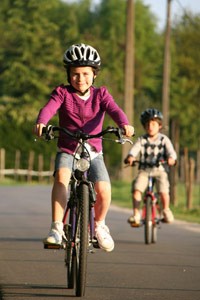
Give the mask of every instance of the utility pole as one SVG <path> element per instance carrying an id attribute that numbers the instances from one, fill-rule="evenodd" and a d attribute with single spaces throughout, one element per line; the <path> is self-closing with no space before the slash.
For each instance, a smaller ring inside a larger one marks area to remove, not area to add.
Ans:
<path id="1" fill-rule="evenodd" d="M 126 37 L 125 70 L 125 81 L 124 104 L 124 110 L 128 118 L 131 125 L 133 124 L 134 106 L 134 0 L 127 0 L 126 24 Z M 132 179 L 133 168 L 124 168 L 124 164 L 123 162 L 130 148 L 130 144 L 127 143 L 122 146 L 122 153 L 121 174 L 121 178 L 122 180 L 131 181 Z"/>
<path id="2" fill-rule="evenodd" d="M 171 24 L 171 4 L 172 0 L 167 0 L 167 18 L 166 22 L 165 43 L 164 61 L 163 76 L 163 88 L 162 107 L 164 121 L 163 119 L 163 130 L 166 135 L 170 135 L 169 128 L 169 109 L 170 103 L 169 98 L 170 92 L 170 65 L 171 61 L 170 56 L 170 46 Z M 178 171 L 173 168 L 172 167 L 169 173 L 170 189 L 170 202 L 174 204 L 175 204 L 176 200 L 176 196 L 177 172 Z M 172 122 L 173 125 L 171 130 L 172 142 L 175 146 L 176 141 L 178 138 L 177 133 L 177 129 L 175 132 L 175 122 Z M 177 151 L 177 146 L 176 149 Z"/>
<path id="3" fill-rule="evenodd" d="M 169 132 L 169 94 L 170 72 L 170 44 L 171 24 L 171 1 L 173 0 L 167 0 L 167 16 L 166 25 L 165 40 L 164 59 L 163 76 L 163 80 L 162 99 L 162 110 L 164 119 L 163 126 L 163 130 L 168 136 Z"/>

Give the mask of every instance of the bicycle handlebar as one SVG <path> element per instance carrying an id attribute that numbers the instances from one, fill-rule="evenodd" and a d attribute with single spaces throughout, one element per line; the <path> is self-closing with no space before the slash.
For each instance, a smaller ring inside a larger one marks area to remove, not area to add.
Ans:
<path id="1" fill-rule="evenodd" d="M 158 162 L 154 163 L 142 163 L 142 162 L 138 160 L 135 160 L 133 161 L 131 166 L 133 166 L 133 167 L 137 165 L 141 165 L 140 164 L 145 166 L 146 167 L 152 168 L 153 167 L 157 167 L 161 165 L 165 165 L 168 164 L 166 160 L 159 160 Z M 124 160 L 125 165 L 126 164 L 128 164 L 128 161 L 126 157 Z"/>
<path id="2" fill-rule="evenodd" d="M 54 132 L 56 132 L 60 131 L 64 133 L 73 139 L 78 140 L 82 139 L 83 140 L 85 141 L 89 139 L 98 138 L 103 137 L 105 134 L 110 133 L 114 133 L 117 137 L 118 139 L 114 141 L 121 144 L 125 144 L 127 142 L 131 143 L 129 144 L 133 144 L 133 143 L 130 139 L 122 137 L 125 133 L 124 129 L 120 128 L 116 128 L 109 126 L 105 129 L 98 133 L 93 135 L 85 133 L 81 131 L 78 131 L 72 132 L 65 128 L 56 126 L 48 125 L 50 126 L 44 127 L 43 128 L 42 133 L 45 137 L 45 140 L 49 141 L 55 138 Z"/>

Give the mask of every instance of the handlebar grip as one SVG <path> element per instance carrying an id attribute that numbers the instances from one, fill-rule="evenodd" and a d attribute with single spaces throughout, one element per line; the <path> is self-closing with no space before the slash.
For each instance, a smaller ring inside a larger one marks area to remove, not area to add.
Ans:
<path id="1" fill-rule="evenodd" d="M 128 164 L 128 158 L 127 156 L 124 160 L 124 164 Z"/>
<path id="2" fill-rule="evenodd" d="M 42 130 L 42 135 L 46 134 L 47 132 L 47 127 L 43 127 Z"/>
<path id="3" fill-rule="evenodd" d="M 54 139 L 54 136 L 53 127 L 54 126 L 50 125 L 46 127 L 43 127 L 42 130 L 42 135 L 46 136 L 44 137 L 46 138 L 44 139 L 48 141 Z"/>
<path id="4" fill-rule="evenodd" d="M 119 128 L 120 134 L 124 135 L 125 137 L 126 133 L 126 132 L 124 128 Z M 132 136 L 133 138 L 135 135 L 135 131 Z"/>
<path id="5" fill-rule="evenodd" d="M 125 165 L 126 164 L 129 164 L 129 162 L 128 158 L 133 156 L 129 154 L 124 160 Z M 133 161 L 132 164 L 133 167 L 135 161 Z"/>
<path id="6" fill-rule="evenodd" d="M 125 129 L 123 128 L 119 128 L 120 133 L 123 135 L 125 135 Z"/>

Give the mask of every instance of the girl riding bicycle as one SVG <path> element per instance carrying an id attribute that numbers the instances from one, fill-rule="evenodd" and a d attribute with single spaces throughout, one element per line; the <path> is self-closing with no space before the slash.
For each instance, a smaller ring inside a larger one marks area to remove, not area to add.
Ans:
<path id="1" fill-rule="evenodd" d="M 94 81 L 100 68 L 101 60 L 97 50 L 89 45 L 83 44 L 74 44 L 64 54 L 63 62 L 67 73 L 68 85 L 63 84 L 55 88 L 47 104 L 40 110 L 35 127 L 35 132 L 38 136 L 42 136 L 42 129 L 58 111 L 59 117 L 59 126 L 67 129 L 73 132 L 80 130 L 89 134 L 96 134 L 102 130 L 105 113 L 107 113 L 115 122 L 120 127 L 124 128 L 126 137 L 132 136 L 134 132 L 134 128 L 130 126 L 127 118 L 123 111 L 118 107 L 113 98 L 109 93 L 106 87 L 97 88 L 93 86 Z M 73 154 L 78 146 L 76 141 L 68 138 L 60 133 L 58 141 L 58 150 L 55 162 L 55 177 L 52 192 L 52 222 L 49 234 L 45 241 L 46 243 L 61 244 L 63 233 L 63 225 L 62 220 L 67 197 L 67 192 L 72 170 Z M 111 201 L 111 188 L 109 176 L 103 160 L 102 143 L 102 139 L 93 139 L 86 144 L 92 160 L 90 174 L 90 180 L 94 182 L 96 194 L 97 194 L 95 208 L 95 233 L 100 247 L 106 251 L 112 251 L 114 248 L 114 242 L 111 236 L 108 228 L 105 224 L 105 220 Z"/>
<path id="2" fill-rule="evenodd" d="M 176 153 L 172 144 L 169 138 L 165 135 L 160 132 L 162 125 L 163 116 L 161 112 L 154 108 L 150 108 L 143 111 L 141 115 L 140 120 L 143 126 L 146 131 L 146 134 L 142 135 L 136 142 L 130 150 L 127 157 L 125 158 L 125 162 L 132 165 L 138 155 L 140 156 L 139 161 L 140 159 L 139 171 L 132 188 L 133 215 L 129 217 L 128 222 L 132 225 L 136 224 L 140 224 L 141 218 L 139 208 L 140 210 L 140 204 L 142 197 L 142 195 L 146 188 L 148 183 L 148 176 L 150 169 L 152 174 L 156 181 L 157 188 L 160 195 L 161 200 L 163 208 L 163 213 L 164 221 L 168 223 L 173 223 L 174 217 L 169 207 L 170 201 L 169 195 L 169 191 L 168 168 L 163 166 L 163 164 L 158 163 L 162 161 L 166 161 L 169 166 L 175 165 L 177 157 Z"/>

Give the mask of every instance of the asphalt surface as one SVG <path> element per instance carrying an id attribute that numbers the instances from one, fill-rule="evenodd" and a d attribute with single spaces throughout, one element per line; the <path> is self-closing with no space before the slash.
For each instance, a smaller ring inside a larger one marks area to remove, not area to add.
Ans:
<path id="1" fill-rule="evenodd" d="M 163 224 L 159 230 L 157 243 L 152 245 L 144 245 L 143 228 L 130 228 L 126 221 L 131 211 L 111 207 L 107 219 L 108 224 L 115 242 L 115 250 L 109 254 L 98 249 L 94 254 L 88 254 L 88 268 L 86 294 L 82 299 L 95 300 L 158 300 L 173 300 L 200 300 L 200 225 L 177 221 L 172 225 Z M 20 300 L 75 299 L 74 292 L 66 288 L 66 270 L 64 266 L 64 250 L 43 250 L 42 239 L 47 235 L 50 225 L 50 200 L 51 186 L 29 186 L 18 187 L 0 187 L 0 299 Z"/>

